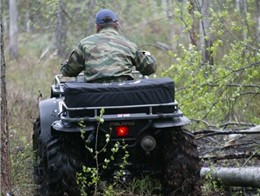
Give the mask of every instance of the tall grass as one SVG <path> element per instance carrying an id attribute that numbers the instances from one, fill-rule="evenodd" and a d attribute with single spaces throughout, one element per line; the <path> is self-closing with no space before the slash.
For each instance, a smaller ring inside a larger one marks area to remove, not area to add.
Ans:
<path id="1" fill-rule="evenodd" d="M 19 48 L 20 50 L 20 55 L 18 59 L 11 59 L 8 55 L 7 51 L 5 52 L 6 56 L 7 73 L 6 73 L 8 109 L 10 141 L 11 167 L 12 187 L 15 195 L 24 196 L 34 195 L 35 185 L 33 179 L 33 158 L 32 143 L 33 123 L 38 115 L 38 104 L 39 96 L 40 92 L 43 96 L 42 98 L 47 98 L 50 93 L 50 85 L 52 84 L 54 75 L 59 72 L 59 65 L 62 60 L 57 57 L 55 51 L 48 44 L 48 37 L 41 36 L 30 38 L 26 36 L 21 36 Z M 41 57 L 44 51 L 48 51 L 45 55 Z"/>

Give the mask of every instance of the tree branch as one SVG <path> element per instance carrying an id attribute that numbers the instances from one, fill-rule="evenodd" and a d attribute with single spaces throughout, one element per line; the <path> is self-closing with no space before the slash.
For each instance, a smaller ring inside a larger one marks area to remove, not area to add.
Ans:
<path id="1" fill-rule="evenodd" d="M 213 161 L 221 160 L 236 159 L 242 159 L 247 158 L 260 157 L 260 154 L 258 153 L 253 153 L 248 152 L 244 153 L 241 153 L 231 154 L 220 156 L 202 156 L 199 158 L 205 161 L 208 160 L 215 160 Z"/>
<path id="2" fill-rule="evenodd" d="M 213 129 L 209 130 L 205 130 L 194 132 L 194 135 L 199 135 L 203 134 L 205 135 L 196 138 L 197 140 L 202 138 L 211 136 L 216 135 L 221 135 L 238 134 L 260 134 L 260 125 L 257 125 L 257 126 L 247 129 L 236 131 L 228 131 L 212 130 Z"/>

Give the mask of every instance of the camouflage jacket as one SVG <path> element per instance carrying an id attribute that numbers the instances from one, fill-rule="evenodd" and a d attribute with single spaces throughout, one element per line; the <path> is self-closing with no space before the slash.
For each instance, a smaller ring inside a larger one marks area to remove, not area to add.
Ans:
<path id="1" fill-rule="evenodd" d="M 111 28 L 106 28 L 99 31 L 99 33 L 92 35 L 81 40 L 76 48 L 70 55 L 68 59 L 62 65 L 60 70 L 63 76 L 75 77 L 82 71 L 84 71 L 85 75 L 86 82 L 93 82 L 97 81 L 101 79 L 109 80 L 110 79 L 123 77 L 126 78 L 133 78 L 132 73 L 131 74 L 134 65 L 137 71 L 144 75 L 150 75 L 156 71 L 156 62 L 154 57 L 149 54 L 142 51 L 138 49 L 136 45 L 125 38 L 119 35 L 117 31 Z"/>

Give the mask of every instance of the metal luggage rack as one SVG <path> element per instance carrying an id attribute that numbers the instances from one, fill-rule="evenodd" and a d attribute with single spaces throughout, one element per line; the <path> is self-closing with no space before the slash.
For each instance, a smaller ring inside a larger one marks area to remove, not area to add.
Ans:
<path id="1" fill-rule="evenodd" d="M 54 83 L 51 87 L 51 90 L 54 96 L 57 97 L 62 97 L 64 93 L 64 89 L 63 88 L 65 83 L 68 82 L 75 82 L 84 83 L 84 77 L 83 73 L 81 73 L 76 77 L 75 78 L 75 79 L 61 81 L 61 79 L 64 77 L 60 74 L 55 75 Z"/>
<path id="2" fill-rule="evenodd" d="M 178 105 L 177 101 L 169 103 L 158 104 L 136 105 L 115 106 L 83 107 L 74 107 L 72 108 L 67 106 L 63 100 L 62 105 L 62 111 L 60 116 L 62 121 L 73 122 L 86 121 L 93 122 L 97 121 L 97 116 L 100 116 L 101 109 L 104 109 L 105 111 L 102 117 L 105 121 L 122 120 L 138 120 L 147 119 L 145 120 L 154 119 L 180 117 L 184 116 L 182 112 L 178 109 Z M 172 111 L 168 111 L 164 113 L 157 112 L 159 107 L 159 109 L 166 108 L 172 108 Z M 134 112 L 119 112 L 123 110 L 134 110 Z M 81 115 L 76 116 L 80 113 Z"/>

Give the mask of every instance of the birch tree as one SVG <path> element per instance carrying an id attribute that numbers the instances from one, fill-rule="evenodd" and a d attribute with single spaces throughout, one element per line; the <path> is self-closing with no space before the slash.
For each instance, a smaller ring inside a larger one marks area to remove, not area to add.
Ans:
<path id="1" fill-rule="evenodd" d="M 256 29 L 257 27 L 256 34 L 256 40 L 259 44 L 260 38 L 260 1 L 256 1 L 256 21 L 257 25 Z"/>
<path id="2" fill-rule="evenodd" d="M 11 56 L 17 58 L 18 56 L 18 23 L 17 25 L 18 12 L 17 7 L 16 0 L 9 0 L 9 15 L 10 19 L 9 32 L 10 45 L 9 50 Z"/>
<path id="3" fill-rule="evenodd" d="M 247 2 L 246 0 L 242 0 L 238 1 L 238 0 L 236 2 L 237 6 L 235 6 L 239 8 L 239 9 L 242 21 L 242 24 L 244 28 L 248 30 L 246 31 L 246 30 L 243 31 L 243 38 L 244 40 L 247 39 L 248 35 L 247 31 L 248 31 L 249 33 L 249 28 L 247 22 L 246 13 L 247 15 Z"/>
<path id="4" fill-rule="evenodd" d="M 211 54 L 210 53 L 209 47 L 212 45 L 212 42 L 209 28 L 210 28 L 209 12 L 209 8 L 210 2 L 207 0 L 200 0 L 200 5 L 202 17 L 200 24 L 200 39 L 202 54 L 203 63 L 208 63 L 211 65 L 213 65 L 213 59 Z"/>
<path id="5" fill-rule="evenodd" d="M 173 9 L 174 11 L 173 6 L 173 0 L 167 0 L 167 15 L 169 22 L 169 41 L 170 39 L 172 43 L 171 46 L 172 48 L 176 48 L 176 42 L 173 42 L 172 40 L 174 36 L 175 32 L 174 26 L 174 22 Z"/>

